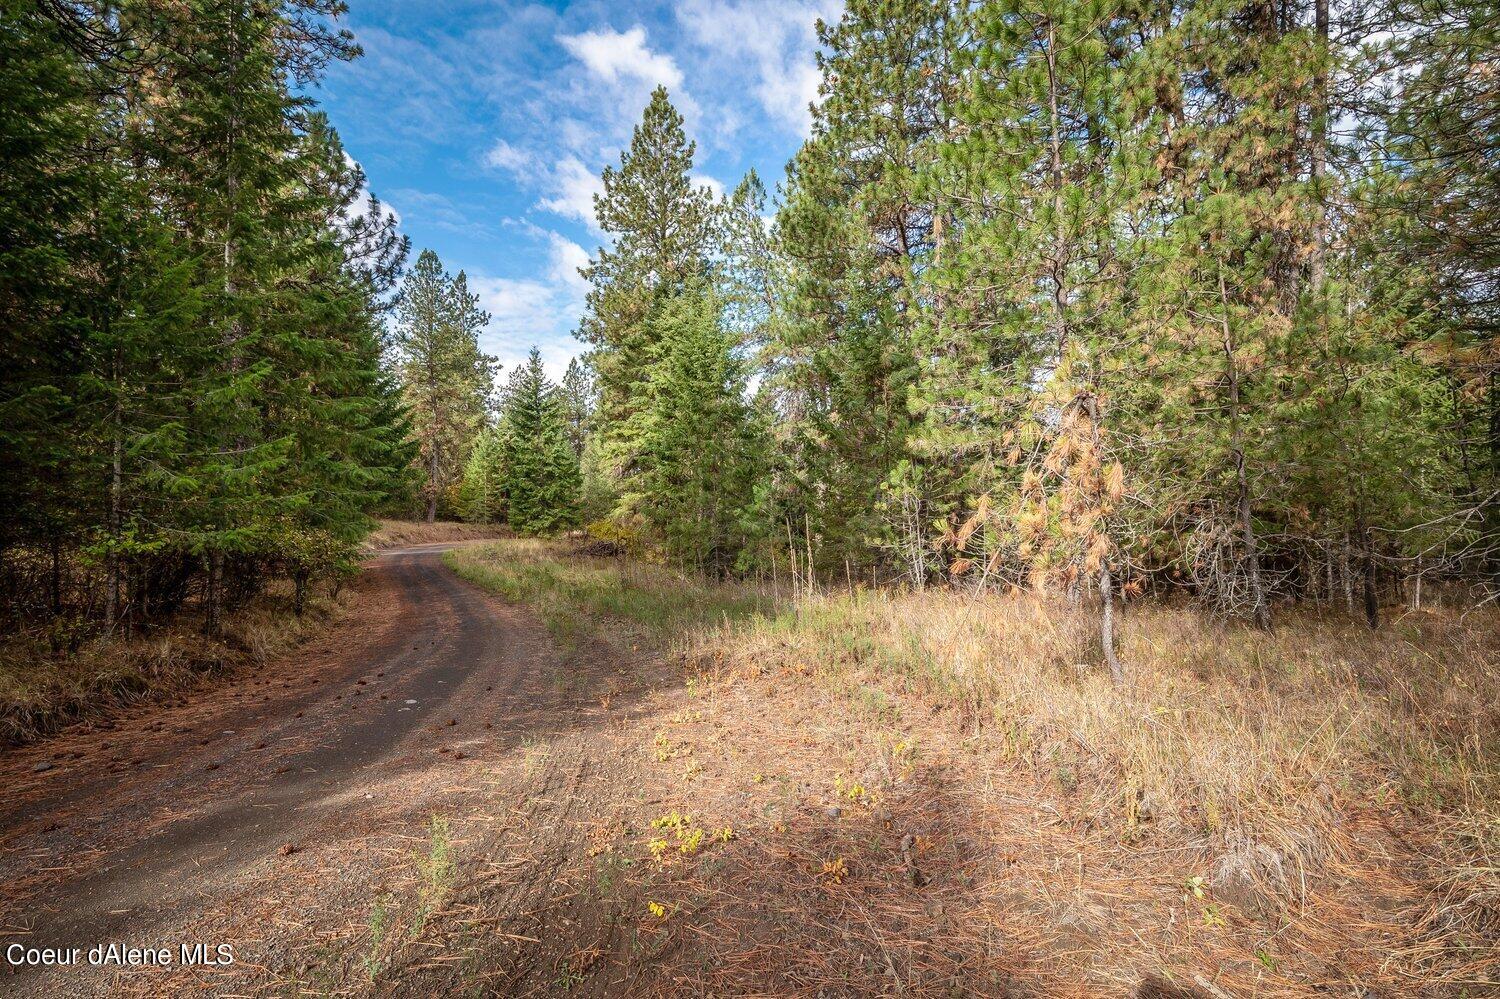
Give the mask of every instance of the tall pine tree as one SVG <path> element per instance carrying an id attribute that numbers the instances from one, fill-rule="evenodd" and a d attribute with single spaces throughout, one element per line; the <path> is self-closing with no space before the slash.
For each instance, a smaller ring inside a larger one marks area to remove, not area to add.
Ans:
<path id="1" fill-rule="evenodd" d="M 546 377 L 538 350 L 533 347 L 525 364 L 516 367 L 507 385 L 501 424 L 506 520 L 513 530 L 523 534 L 549 534 L 576 524 L 580 481 L 579 460 L 570 443 L 563 404 L 557 387 Z"/>
<path id="2" fill-rule="evenodd" d="M 422 492 L 427 522 L 433 521 L 457 484 L 470 450 L 484 423 L 493 386 L 493 359 L 481 352 L 477 338 L 489 318 L 479 307 L 477 296 L 469 292 L 464 274 L 449 278 L 435 252 L 424 250 L 403 284 L 395 316 L 394 338 L 395 366 L 401 380 L 414 435 L 420 445 L 420 464 L 425 477 Z"/>

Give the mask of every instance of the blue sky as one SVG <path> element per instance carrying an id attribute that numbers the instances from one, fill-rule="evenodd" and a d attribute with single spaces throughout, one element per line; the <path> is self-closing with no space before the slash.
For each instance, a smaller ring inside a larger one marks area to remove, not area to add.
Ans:
<path id="1" fill-rule="evenodd" d="M 584 285 L 575 272 L 604 238 L 594 226 L 590 202 L 604 164 L 617 162 L 653 86 L 665 84 L 698 145 L 696 173 L 711 188 L 731 188 L 753 166 L 770 188 L 782 180 L 785 163 L 808 132 L 807 104 L 816 96 L 813 23 L 838 16 L 840 0 L 683 0 L 677 3 L 616 2 L 518 3 L 490 0 L 353 0 L 347 22 L 365 51 L 363 59 L 333 68 L 318 94 L 351 155 L 365 167 L 373 192 L 395 211 L 416 252 L 433 248 L 452 272 L 463 268 L 493 319 L 482 346 L 509 367 L 536 343 L 555 378 L 581 346 L 570 336 L 582 308 Z"/>

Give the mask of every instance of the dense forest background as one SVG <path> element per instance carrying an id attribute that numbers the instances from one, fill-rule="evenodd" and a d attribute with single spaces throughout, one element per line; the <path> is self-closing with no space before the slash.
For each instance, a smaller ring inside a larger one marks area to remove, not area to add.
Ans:
<path id="1" fill-rule="evenodd" d="M 1104 657 L 1113 664 L 1111 609 L 1140 592 L 1176 592 L 1267 627 L 1281 604 L 1316 601 L 1379 621 L 1382 606 L 1436 580 L 1485 601 L 1500 583 L 1500 282 L 1500 100 L 1495 7 L 1482 2 L 1208 0 L 1178 4 L 1077 0 L 850 0 L 840 22 L 820 27 L 822 83 L 811 134 L 773 194 L 752 174 L 722 200 L 690 181 L 695 150 L 665 89 L 656 91 L 594 210 L 609 239 L 583 271 L 591 289 L 578 333 L 589 349 L 554 386 L 535 354 L 501 385 L 477 338 L 489 321 L 464 279 L 426 251 L 400 280 L 408 248 L 306 93 L 329 61 L 357 56 L 335 0 L 0 1 L 0 147 L 0 508 L 0 582 L 9 621 L 85 631 L 138 625 L 196 602 L 211 633 L 225 608 L 281 576 L 296 586 L 349 571 L 373 510 L 504 523 L 525 534 L 586 527 L 599 541 L 699 572 L 822 581 L 1053 588 L 1100 608 Z"/>
<path id="2" fill-rule="evenodd" d="M 703 571 L 1053 588 L 1111 607 L 1120 593 L 1182 589 L 1213 608 L 1269 625 L 1276 603 L 1320 600 L 1379 620 L 1380 606 L 1434 579 L 1493 585 L 1500 567 L 1500 403 L 1497 399 L 1495 210 L 1500 149 L 1494 8 L 1481 4 L 1087 3 L 850 2 L 840 23 L 821 27 L 823 85 L 811 136 L 790 165 L 773 207 L 753 174 L 719 203 L 689 182 L 695 152 L 665 91 L 655 93 L 618 168 L 607 169 L 595 214 L 612 239 L 584 271 L 592 287 L 579 335 L 590 345 L 587 432 L 580 448 L 585 514 L 604 533 Z"/>

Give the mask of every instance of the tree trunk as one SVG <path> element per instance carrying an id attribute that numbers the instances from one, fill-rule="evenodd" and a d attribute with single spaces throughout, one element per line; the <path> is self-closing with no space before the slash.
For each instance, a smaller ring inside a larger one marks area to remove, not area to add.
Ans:
<path id="1" fill-rule="evenodd" d="M 237 210 L 239 183 L 235 160 L 235 150 L 237 139 L 237 121 L 232 111 L 236 105 L 232 99 L 229 104 L 231 113 L 226 124 L 225 145 L 225 189 L 227 203 L 223 234 L 223 292 L 226 305 L 231 314 L 226 335 L 227 368 L 232 381 L 236 381 L 244 366 L 241 345 L 243 331 L 235 303 L 238 287 L 235 277 L 238 256 L 234 220 Z M 204 633 L 217 639 L 222 633 L 222 616 L 224 600 L 224 552 L 217 547 L 222 542 L 216 538 L 209 559 L 209 574 L 205 595 Z M 231 13 L 231 61 L 233 70 L 238 70 L 238 10 Z M 248 445 L 242 427 L 236 426 L 233 436 L 234 461 L 241 459 Z M 220 523 L 217 527 L 221 530 L 227 525 Z"/>
<path id="2" fill-rule="evenodd" d="M 1116 686 L 1122 686 L 1124 682 L 1123 668 L 1117 655 L 1115 647 L 1113 595 L 1113 582 L 1108 563 L 1103 563 L 1100 568 L 1098 584 L 1101 598 L 1100 637 L 1105 660 L 1110 672 L 1112 680 Z"/>
<path id="3" fill-rule="evenodd" d="M 1481 522 L 1484 526 L 1487 543 L 1485 556 L 1492 581 L 1500 583 L 1500 369 L 1490 373 L 1488 381 L 1488 442 L 1490 473 L 1488 487 L 1482 500 Z"/>
<path id="4" fill-rule="evenodd" d="M 1340 564 L 1341 580 L 1347 613 L 1352 615 L 1354 611 L 1354 603 L 1352 582 L 1351 549 L 1349 533 L 1346 529 L 1341 547 Z"/>
<path id="5" fill-rule="evenodd" d="M 51 562 L 50 583 L 50 603 L 51 613 L 54 618 L 61 615 L 63 606 L 61 590 L 62 580 L 60 546 L 60 541 L 55 535 L 51 538 L 50 547 Z"/>
<path id="6" fill-rule="evenodd" d="M 224 554 L 220 550 L 210 553 L 208 577 L 205 590 L 205 607 L 203 631 L 211 638 L 218 638 L 222 632 Z"/>
<path id="7" fill-rule="evenodd" d="M 119 401 L 117 396 L 114 412 L 114 436 L 112 450 L 110 505 L 108 520 L 111 547 L 109 552 L 105 618 L 107 634 L 112 634 L 117 625 L 120 611 L 121 571 L 121 561 L 118 548 L 121 525 L 122 478 L 122 464 L 121 415 Z M 120 388 L 117 376 L 115 389 L 118 394 Z"/>
<path id="8" fill-rule="evenodd" d="M 1367 528 L 1361 530 L 1363 563 L 1363 592 L 1365 616 L 1370 629 L 1378 629 L 1380 620 L 1376 573 L 1377 569 L 1373 551 L 1373 545 Z"/>
<path id="9" fill-rule="evenodd" d="M 1311 170 L 1314 197 L 1317 202 L 1309 271 L 1314 294 L 1319 304 L 1320 316 L 1326 305 L 1324 300 L 1326 277 L 1327 210 L 1324 204 L 1324 181 L 1326 173 L 1328 152 L 1329 84 L 1326 68 L 1330 24 L 1329 0 L 1315 0 L 1315 31 L 1318 42 L 1319 68 L 1314 80 L 1314 105 L 1312 109 Z"/>
<path id="10" fill-rule="evenodd" d="M 1250 590 L 1252 619 L 1258 628 L 1270 629 L 1270 618 L 1261 578 L 1257 538 L 1254 531 L 1251 500 L 1248 483 L 1241 417 L 1240 377 L 1234 340 L 1228 313 L 1227 291 L 1220 262 L 1218 277 L 1221 311 L 1220 315 L 1222 339 L 1229 393 L 1231 455 L 1236 473 L 1236 516 L 1242 541 Z"/>

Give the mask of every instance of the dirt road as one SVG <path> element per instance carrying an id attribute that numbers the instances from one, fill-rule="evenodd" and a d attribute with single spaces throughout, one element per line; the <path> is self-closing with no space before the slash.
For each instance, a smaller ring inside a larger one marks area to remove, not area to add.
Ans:
<path id="1" fill-rule="evenodd" d="M 0 945 L 81 949 L 81 966 L 20 969 L 0 962 L 0 994 L 87 995 L 116 992 L 151 971 L 87 967 L 89 948 L 109 944 L 168 949 L 175 964 L 182 944 L 231 945 L 238 962 L 275 960 L 275 929 L 248 909 L 275 910 L 309 885 L 324 908 L 346 895 L 349 909 L 363 914 L 382 872 L 392 836 L 421 836 L 432 802 L 463 794 L 473 756 L 519 743 L 559 724 L 587 724 L 586 716 L 558 711 L 568 692 L 551 674 L 546 633 L 533 619 L 462 582 L 441 564 L 442 544 L 380 554 L 358 581 L 354 612 L 309 647 L 264 672 L 201 694 L 190 704 L 146 709 L 107 730 L 73 734 L 7 756 L 0 765 L 0 911 Z M 256 939 L 214 938 L 215 932 L 257 924 Z"/>

